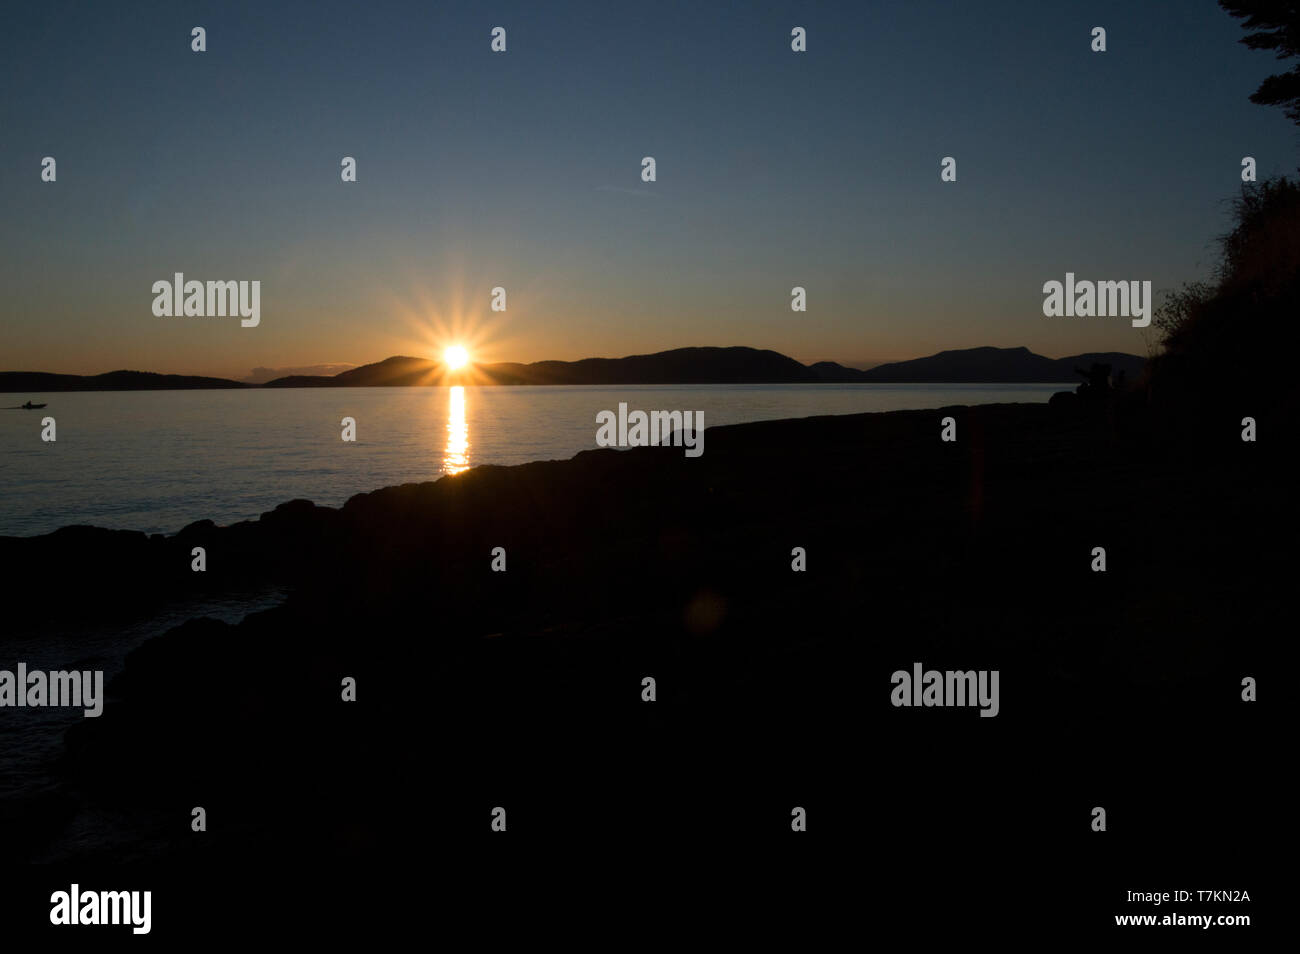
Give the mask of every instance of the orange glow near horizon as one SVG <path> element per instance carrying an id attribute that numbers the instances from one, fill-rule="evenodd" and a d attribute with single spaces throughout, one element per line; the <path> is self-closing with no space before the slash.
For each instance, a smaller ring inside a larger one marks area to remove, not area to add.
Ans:
<path id="1" fill-rule="evenodd" d="M 395 334 L 383 348 L 396 348 L 396 353 L 430 358 L 440 366 L 431 376 L 430 384 L 458 384 L 487 383 L 474 381 L 474 363 L 512 360 L 519 342 L 510 332 L 506 313 L 491 311 L 491 281 L 471 274 L 462 263 L 453 258 L 434 264 L 444 276 L 436 288 L 431 288 L 424 276 L 413 276 L 410 286 L 405 290 L 389 296 L 383 310 L 405 328 L 405 333 Z M 511 301 L 510 321 L 527 319 L 525 303 Z"/>

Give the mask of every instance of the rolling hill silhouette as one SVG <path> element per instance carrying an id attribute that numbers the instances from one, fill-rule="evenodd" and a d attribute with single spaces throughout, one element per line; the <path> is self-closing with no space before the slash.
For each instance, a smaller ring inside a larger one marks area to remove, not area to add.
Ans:
<path id="1" fill-rule="evenodd" d="M 40 372 L 0 372 L 0 392 L 21 392 L 122 391 L 212 389 L 228 389 L 249 387 L 244 383 L 212 377 L 164 374 L 124 370 L 89 376 Z"/>
<path id="2" fill-rule="evenodd" d="M 1089 353 L 1055 359 L 1050 359 L 1031 352 L 1026 348 L 980 348 L 944 351 L 932 356 L 882 365 L 860 373 L 858 380 L 883 383 L 1044 383 L 1076 381 L 1075 367 L 1087 369 L 1094 362 L 1111 365 L 1115 372 L 1123 371 L 1131 378 L 1136 378 L 1146 363 L 1144 358 L 1119 352 Z"/>
<path id="3" fill-rule="evenodd" d="M 1101 361 L 1136 378 L 1145 364 L 1145 358 L 1121 353 L 1090 353 L 1050 360 L 1025 348 L 978 348 L 946 351 L 927 357 L 881 365 L 864 371 L 827 361 L 807 365 L 776 352 L 745 347 L 695 347 L 617 358 L 590 358 L 574 361 L 507 362 L 476 365 L 463 375 L 450 374 L 439 360 L 399 355 L 329 376 L 286 376 L 258 385 L 218 378 L 121 371 L 91 376 L 30 372 L 0 372 L 0 392 L 45 392 L 115 390 L 160 390 L 261 387 L 389 387 L 469 383 L 509 385 L 615 385 L 830 383 L 1054 383 L 1075 381 L 1075 368 Z"/>
<path id="4" fill-rule="evenodd" d="M 590 358 L 572 362 L 544 361 L 527 364 L 511 362 L 475 365 L 473 381 L 507 385 L 598 385 L 824 383 L 1054 383 L 1076 380 L 1075 369 L 1099 360 L 1136 377 L 1146 363 L 1142 357 L 1120 353 L 1090 353 L 1052 360 L 1023 348 L 981 348 L 947 351 L 925 358 L 887 364 L 865 371 L 823 361 L 809 366 L 773 351 L 741 347 L 699 347 L 618 358 Z M 292 376 L 271 380 L 264 387 L 402 386 L 445 383 L 444 369 L 439 361 L 403 356 L 397 356 L 331 376 Z"/>

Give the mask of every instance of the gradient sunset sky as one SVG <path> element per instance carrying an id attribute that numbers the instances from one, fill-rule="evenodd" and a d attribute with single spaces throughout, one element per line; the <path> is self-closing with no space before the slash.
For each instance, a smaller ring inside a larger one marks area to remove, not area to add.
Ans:
<path id="1" fill-rule="evenodd" d="M 1208 276 L 1245 155 L 1257 157 L 1260 176 L 1295 172 L 1297 132 L 1280 110 L 1254 106 L 1247 97 L 1278 63 L 1237 43 L 1244 31 L 1211 0 L 1155 2 L 550 3 L 27 3 L 9 10 L 0 40 L 0 303 L 1 369 L 93 373 L 122 368 L 246 378 L 252 369 L 367 363 L 395 354 L 436 355 L 448 338 L 471 340 L 476 361 L 619 356 L 693 345 L 746 345 L 860 366 L 977 345 L 1024 346 L 1052 357 L 1104 349 L 1146 354 L 1143 336 L 1124 319 L 1044 318 L 1042 283 L 1065 277 L 1151 280 L 1157 289 Z M 151 285 L 179 271 L 196 280 L 261 280 L 261 326 L 245 330 L 235 318 L 155 318 Z M 791 286 L 808 288 L 808 312 L 790 312 Z M 807 28 L 808 53 L 790 52 L 791 27 Z M 489 311 L 490 288 L 507 288 L 508 312 Z M 340 182 L 342 156 L 358 159 L 358 182 Z M 940 182 L 941 157 L 957 158 L 958 182 Z M 507 28 L 508 53 L 490 52 L 490 30 Z M 208 52 L 190 52 L 190 29 L 206 27 Z M 658 182 L 640 182 L 640 159 L 656 157 Z M 1108 52 L 1090 52 L 1092 27 L 1107 28 Z M 58 182 L 40 181 L 40 160 L 56 157 Z"/>

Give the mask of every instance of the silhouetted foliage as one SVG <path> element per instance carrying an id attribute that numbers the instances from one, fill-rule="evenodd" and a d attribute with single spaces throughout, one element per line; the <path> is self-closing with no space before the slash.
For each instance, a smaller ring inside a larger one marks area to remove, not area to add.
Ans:
<path id="1" fill-rule="evenodd" d="M 1288 416 L 1297 412 L 1294 356 L 1300 347 L 1300 194 L 1300 183 L 1284 177 L 1243 186 L 1233 208 L 1233 228 L 1219 240 L 1222 255 L 1214 282 L 1189 283 L 1169 294 L 1152 316 L 1165 348 L 1149 365 L 1150 400 L 1190 434 L 1201 434 L 1208 418 L 1275 415 Z M 1228 429 L 1228 421 L 1220 421 L 1214 428 Z"/>
<path id="2" fill-rule="evenodd" d="M 1300 4 L 1292 0 L 1220 0 L 1220 6 L 1232 17 L 1244 20 L 1242 27 L 1251 32 L 1240 41 L 1252 50 L 1274 50 L 1279 61 L 1300 55 Z M 1288 117 L 1300 125 L 1300 65 L 1287 72 L 1268 76 L 1249 99 L 1256 104 L 1283 106 Z"/>
<path id="3" fill-rule="evenodd" d="M 1265 281 L 1270 286 L 1293 280 L 1300 261 L 1300 184 L 1282 177 L 1244 185 L 1234 204 L 1234 227 L 1220 239 L 1223 254 L 1219 277 L 1224 285 Z"/>
<path id="4" fill-rule="evenodd" d="M 1152 323 L 1159 333 L 1161 344 L 1167 348 L 1176 342 L 1179 331 L 1188 323 L 1194 320 L 1195 316 L 1214 292 L 1215 286 L 1208 282 L 1186 282 L 1180 288 L 1166 292 L 1162 301 L 1154 310 Z"/>
<path id="5" fill-rule="evenodd" d="M 1220 300 L 1233 294 L 1236 289 L 1249 288 L 1251 301 L 1261 303 L 1294 286 L 1300 265 L 1300 183 L 1281 177 L 1261 182 L 1244 184 L 1233 204 L 1233 227 L 1219 239 L 1221 254 L 1214 282 L 1185 282 L 1179 289 L 1167 292 L 1153 314 L 1153 326 L 1159 330 L 1162 344 L 1169 352 L 1194 347 L 1196 337 Z"/>

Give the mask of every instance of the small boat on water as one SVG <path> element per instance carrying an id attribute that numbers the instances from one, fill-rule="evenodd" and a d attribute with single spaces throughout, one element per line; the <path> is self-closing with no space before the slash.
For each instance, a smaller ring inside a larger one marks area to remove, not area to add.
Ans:
<path id="1" fill-rule="evenodd" d="M 44 408 L 48 405 L 44 403 L 34 404 L 29 401 L 20 406 L 21 409 L 40 409 Z"/>

